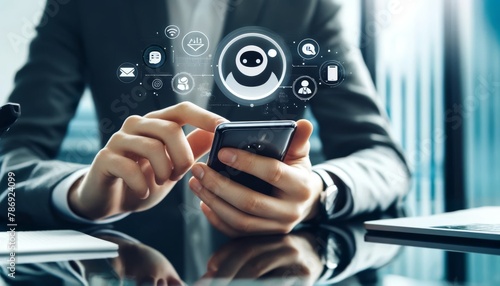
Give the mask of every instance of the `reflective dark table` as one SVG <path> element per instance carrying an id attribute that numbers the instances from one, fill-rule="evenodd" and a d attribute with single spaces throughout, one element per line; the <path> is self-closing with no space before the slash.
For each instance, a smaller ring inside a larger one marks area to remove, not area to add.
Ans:
<path id="1" fill-rule="evenodd" d="M 347 285 L 500 285 L 500 252 L 498 248 L 485 246 L 479 242 L 471 243 L 463 242 L 453 243 L 418 237 L 388 237 L 365 232 L 362 221 L 339 222 L 334 225 L 304 225 L 287 235 L 260 236 L 232 239 L 225 237 L 207 225 L 204 231 L 194 231 L 188 227 L 195 219 L 203 219 L 185 209 L 180 217 L 168 217 L 163 213 L 164 219 L 146 222 L 140 213 L 112 225 L 96 226 L 76 229 L 119 245 L 118 256 L 113 258 L 64 261 L 16 265 L 16 275 L 14 279 L 8 277 L 6 267 L 2 265 L 0 284 L 13 285 L 315 285 L 328 285 L 332 284 Z M 180 223 L 172 225 L 172 219 Z"/>

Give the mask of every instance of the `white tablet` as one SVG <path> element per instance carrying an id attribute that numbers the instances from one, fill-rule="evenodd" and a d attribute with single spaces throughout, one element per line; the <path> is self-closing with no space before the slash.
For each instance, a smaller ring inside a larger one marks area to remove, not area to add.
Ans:
<path id="1" fill-rule="evenodd" d="M 9 231 L 0 233 L 0 264 L 9 263 L 10 256 L 15 256 L 15 264 L 47 262 L 74 260 L 97 259 L 101 258 L 114 257 L 118 256 L 118 245 L 114 243 L 93 237 L 77 231 L 71 230 L 51 230 L 47 231 L 23 231 L 11 232 Z"/>

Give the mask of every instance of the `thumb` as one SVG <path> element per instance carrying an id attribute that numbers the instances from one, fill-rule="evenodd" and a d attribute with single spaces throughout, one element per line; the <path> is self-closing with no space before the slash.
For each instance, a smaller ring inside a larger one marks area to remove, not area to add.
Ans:
<path id="1" fill-rule="evenodd" d="M 310 148 L 309 139 L 311 135 L 313 130 L 313 126 L 311 122 L 307 120 L 303 119 L 298 121 L 297 122 L 297 128 L 293 138 L 286 156 L 285 160 L 292 160 L 308 156 Z"/>

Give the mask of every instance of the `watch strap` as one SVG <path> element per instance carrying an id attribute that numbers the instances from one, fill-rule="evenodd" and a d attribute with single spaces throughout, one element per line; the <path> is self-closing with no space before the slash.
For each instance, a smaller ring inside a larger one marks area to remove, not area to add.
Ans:
<path id="1" fill-rule="evenodd" d="M 313 168 L 312 171 L 316 173 L 322 179 L 323 183 L 323 191 L 320 196 L 321 212 L 321 216 L 327 219 L 332 215 L 335 207 L 335 202 L 338 192 L 338 188 L 329 173 L 323 169 L 319 168 Z"/>

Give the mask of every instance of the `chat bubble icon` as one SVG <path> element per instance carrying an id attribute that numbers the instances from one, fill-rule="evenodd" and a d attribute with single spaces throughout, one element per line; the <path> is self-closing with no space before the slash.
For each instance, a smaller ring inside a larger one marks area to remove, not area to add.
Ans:
<path id="1" fill-rule="evenodd" d="M 161 62 L 162 58 L 162 56 L 160 52 L 156 51 L 151 51 L 149 54 L 149 64 L 157 64 Z"/>

